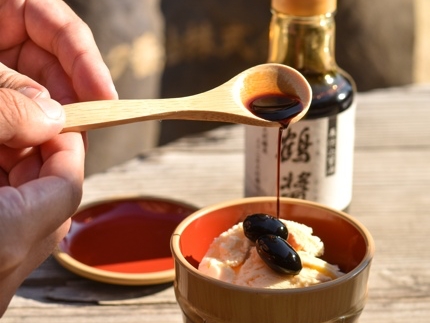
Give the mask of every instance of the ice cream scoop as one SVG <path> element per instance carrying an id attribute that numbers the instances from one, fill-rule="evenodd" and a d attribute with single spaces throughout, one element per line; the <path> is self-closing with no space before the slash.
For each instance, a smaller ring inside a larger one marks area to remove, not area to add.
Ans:
<path id="1" fill-rule="evenodd" d="M 287 241 L 289 246 L 295 249 L 301 260 L 302 268 L 297 273 L 286 275 L 272 269 L 269 261 L 269 266 L 258 250 L 258 243 L 251 242 L 246 238 L 242 221 L 227 230 L 214 240 L 199 265 L 199 271 L 209 276 L 232 284 L 257 288 L 296 288 L 309 286 L 329 281 L 344 275 L 335 264 L 330 264 L 320 258 L 324 253 L 324 245 L 320 238 L 314 235 L 312 228 L 303 224 L 282 219 L 289 232 Z M 284 239 L 278 237 L 280 241 Z"/>

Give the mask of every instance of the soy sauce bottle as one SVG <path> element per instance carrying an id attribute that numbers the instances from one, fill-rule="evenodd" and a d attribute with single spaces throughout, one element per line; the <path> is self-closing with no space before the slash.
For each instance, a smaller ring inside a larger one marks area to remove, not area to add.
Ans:
<path id="1" fill-rule="evenodd" d="M 336 0 L 272 0 L 272 18 L 270 27 L 269 62 L 280 63 L 293 67 L 303 74 L 312 87 L 313 98 L 308 112 L 304 118 L 283 131 L 280 158 L 281 166 L 279 187 L 281 196 L 304 199 L 318 202 L 337 209 L 346 211 L 351 201 L 352 193 L 353 156 L 355 127 L 356 89 L 352 78 L 336 64 L 334 50 Z M 245 196 L 277 195 L 277 175 L 276 170 L 278 129 L 247 126 L 245 132 Z"/>

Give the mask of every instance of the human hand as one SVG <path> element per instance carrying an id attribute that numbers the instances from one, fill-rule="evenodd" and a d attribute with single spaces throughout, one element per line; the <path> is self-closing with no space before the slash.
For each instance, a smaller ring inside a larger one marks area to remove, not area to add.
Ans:
<path id="1" fill-rule="evenodd" d="M 61 130 L 65 119 L 63 109 L 59 103 L 49 98 L 49 93 L 35 82 L 0 64 L 0 292 L 0 317 L 19 285 L 50 253 L 67 232 L 70 224 L 69 218 L 75 211 L 81 201 L 83 177 L 84 147 L 81 133 L 58 134 Z M 41 92 L 35 91 L 40 86 Z"/>
<path id="2" fill-rule="evenodd" d="M 4 312 L 16 290 L 29 273 L 43 261 L 69 230 L 70 218 L 80 203 L 82 191 L 84 160 L 84 143 L 81 133 L 58 134 L 63 127 L 64 113 L 60 105 L 78 101 L 106 99 L 116 99 L 117 95 L 108 70 L 103 62 L 89 29 L 62 0 L 0 0 L 0 191 L 0 318 Z"/>

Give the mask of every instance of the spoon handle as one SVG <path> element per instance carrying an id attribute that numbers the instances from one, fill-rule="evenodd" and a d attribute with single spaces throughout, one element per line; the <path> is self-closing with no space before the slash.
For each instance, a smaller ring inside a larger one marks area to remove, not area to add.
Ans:
<path id="1" fill-rule="evenodd" d="M 173 119 L 190 120 L 213 121 L 232 123 L 238 123 L 261 126 L 276 126 L 279 124 L 255 117 L 249 111 L 249 116 L 238 110 L 237 113 L 231 107 L 227 108 L 223 102 L 218 102 L 217 108 L 206 98 L 205 103 L 200 102 L 198 95 L 189 97 L 166 99 L 126 100 L 112 100 L 84 102 L 65 105 L 66 123 L 62 132 L 79 131 L 84 131 L 129 123 L 150 120 L 162 120 Z M 220 106 L 226 109 L 219 109 Z"/>
<path id="2" fill-rule="evenodd" d="M 161 120 L 163 119 L 187 117 L 187 113 L 181 113 L 174 109 L 176 104 L 173 99 L 166 99 L 166 101 L 162 100 L 115 100 L 95 101 L 76 103 L 63 106 L 66 114 L 66 123 L 63 132 L 76 131 L 83 131 L 101 128 L 134 122 L 149 120 Z M 167 108 L 172 105 L 170 109 Z"/>

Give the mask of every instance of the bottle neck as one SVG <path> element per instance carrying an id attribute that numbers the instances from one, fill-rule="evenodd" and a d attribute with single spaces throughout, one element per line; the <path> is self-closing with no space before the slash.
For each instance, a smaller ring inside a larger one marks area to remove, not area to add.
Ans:
<path id="1" fill-rule="evenodd" d="M 293 67 L 306 75 L 315 74 L 324 74 L 336 71 L 337 69 L 334 52 L 335 29 L 334 14 L 330 13 L 323 15 L 307 17 L 301 17 L 288 15 L 272 10 L 272 19 L 270 29 L 269 62 L 281 63 Z"/>

